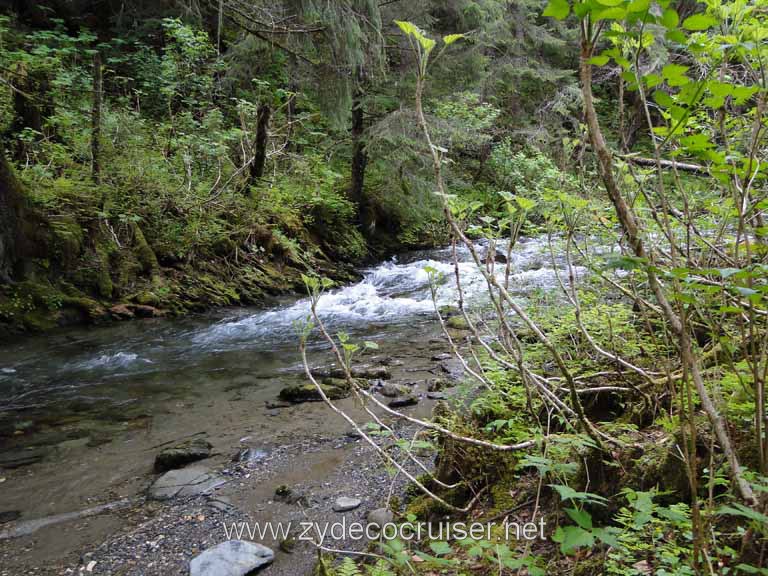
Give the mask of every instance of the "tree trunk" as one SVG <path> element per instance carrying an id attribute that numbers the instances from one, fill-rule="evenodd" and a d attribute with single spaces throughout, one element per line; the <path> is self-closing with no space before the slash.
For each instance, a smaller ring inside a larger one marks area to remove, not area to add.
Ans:
<path id="1" fill-rule="evenodd" d="M 101 184 L 100 149 L 100 137 L 102 106 L 102 72 L 101 59 L 100 54 L 94 54 L 93 71 L 93 95 L 92 118 L 91 150 L 92 160 L 92 178 L 97 184 Z"/>
<path id="2" fill-rule="evenodd" d="M 5 155 L 5 150 L 3 146 L 0 150 L 0 283 L 6 283 L 12 280 L 15 265 L 18 259 L 19 247 L 19 224 L 23 216 L 23 196 L 21 185 L 15 176 L 10 164 Z"/>
<path id="3" fill-rule="evenodd" d="M 289 85 L 289 89 L 291 93 L 286 104 L 286 115 L 287 125 L 285 147 L 285 152 L 293 150 L 299 153 L 301 152 L 300 147 L 297 147 L 293 141 L 294 133 L 294 129 L 293 125 L 296 119 L 297 113 L 297 97 L 299 90 L 298 84 L 294 81 L 291 81 Z"/>
<path id="4" fill-rule="evenodd" d="M 364 111 L 362 101 L 362 92 L 358 90 L 355 94 L 353 101 L 352 114 L 352 129 L 351 131 L 353 143 L 351 170 L 351 182 L 350 197 L 353 202 L 357 203 L 358 207 L 358 217 L 359 221 L 362 226 L 367 226 L 365 215 L 366 201 L 364 190 L 365 171 L 367 166 L 368 158 L 363 137 L 365 128 L 364 117 Z"/>
<path id="5" fill-rule="evenodd" d="M 254 154 L 250 169 L 251 179 L 253 181 L 259 180 L 263 177 L 267 154 L 268 136 L 269 125 L 272 111 L 268 104 L 261 104 L 258 110 L 257 117 L 257 126 L 254 147 Z"/>

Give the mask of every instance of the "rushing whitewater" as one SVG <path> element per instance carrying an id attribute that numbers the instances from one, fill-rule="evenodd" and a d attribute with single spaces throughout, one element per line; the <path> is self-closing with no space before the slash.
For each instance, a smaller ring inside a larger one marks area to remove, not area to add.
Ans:
<path id="1" fill-rule="evenodd" d="M 354 332 L 359 329 L 365 330 L 371 324 L 411 324 L 415 318 L 426 316 L 434 317 L 435 308 L 430 289 L 430 269 L 435 271 L 440 279 L 436 301 L 438 306 L 455 303 L 458 295 L 452 258 L 450 248 L 415 253 L 389 261 L 365 271 L 363 280 L 356 284 L 322 294 L 317 305 L 318 316 L 332 328 Z M 193 336 L 194 343 L 215 346 L 226 346 L 229 341 L 259 340 L 263 338 L 296 338 L 295 323 L 306 321 L 309 315 L 309 300 L 304 298 L 288 306 L 236 319 L 227 319 Z M 547 259 L 544 241 L 530 240 L 519 245 L 512 255 L 510 284 L 513 293 L 522 295 L 534 288 L 550 288 L 556 286 L 556 276 Z M 462 287 L 465 299 L 472 306 L 482 305 L 487 299 L 487 285 L 466 248 L 457 253 Z M 496 275 L 504 275 L 505 264 L 496 264 Z M 488 247 L 478 244 L 478 251 L 483 255 Z"/>
<path id="2" fill-rule="evenodd" d="M 85 330 L 79 329 L 48 336 L 42 351 L 34 338 L 17 346 L 0 350 L 0 391 L 5 399 L 23 394 L 26 401 L 33 401 L 35 389 L 45 394 L 48 402 L 57 395 L 68 398 L 84 394 L 83 388 L 97 389 L 106 396 L 121 398 L 139 382 L 150 382 L 153 392 L 175 384 L 188 386 L 203 374 L 297 371 L 297 323 L 305 322 L 310 314 L 308 298 L 301 298 L 268 310 L 237 309 L 181 319 L 138 321 Z M 435 308 L 431 294 L 429 269 L 436 271 L 440 278 L 437 296 L 437 305 L 456 303 L 457 295 L 451 249 L 439 249 L 406 254 L 366 270 L 361 282 L 325 292 L 318 301 L 318 313 L 332 331 L 345 331 L 357 338 L 380 340 L 405 338 L 435 329 Z M 512 253 L 510 291 L 521 300 L 534 290 L 557 288 L 557 281 L 545 239 L 530 239 L 519 242 Z M 465 247 L 457 253 L 465 302 L 477 310 L 487 303 L 487 285 Z M 317 337 L 310 346 L 318 352 L 326 345 Z M 484 255 L 488 249 L 487 243 L 478 243 L 478 251 Z M 496 274 L 504 275 L 505 264 L 496 264 Z M 558 260 L 556 264 L 563 274 L 564 263 Z"/>

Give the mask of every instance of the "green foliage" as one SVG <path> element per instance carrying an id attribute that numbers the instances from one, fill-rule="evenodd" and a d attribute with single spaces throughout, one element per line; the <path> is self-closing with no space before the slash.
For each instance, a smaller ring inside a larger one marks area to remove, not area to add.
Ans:
<path id="1" fill-rule="evenodd" d="M 605 573 L 642 576 L 647 573 L 648 559 L 652 558 L 656 566 L 657 573 L 682 576 L 695 574 L 692 565 L 692 528 L 689 508 L 684 502 L 663 508 L 654 502 L 655 493 L 651 492 L 637 492 L 627 488 L 623 493 L 627 500 L 627 506 L 621 508 L 616 517 L 616 521 L 621 528 L 621 532 L 609 553 Z"/>

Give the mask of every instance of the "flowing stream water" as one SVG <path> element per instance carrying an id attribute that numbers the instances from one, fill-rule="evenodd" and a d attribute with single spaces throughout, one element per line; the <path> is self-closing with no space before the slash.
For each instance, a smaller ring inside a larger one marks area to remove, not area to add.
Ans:
<path id="1" fill-rule="evenodd" d="M 87 508 L 91 503 L 139 493 L 146 485 L 157 446 L 202 432 L 225 457 L 246 437 L 259 446 L 275 446 L 324 429 L 343 433 L 346 427 L 321 404 L 306 404 L 281 412 L 269 407 L 284 386 L 305 381 L 297 347 L 296 323 L 305 320 L 309 313 L 307 298 L 287 297 L 271 309 L 228 309 L 177 319 L 140 320 L 88 328 L 67 329 L 0 347 L 0 514 L 11 510 L 25 518 L 37 518 Z M 456 295 L 450 248 L 404 254 L 366 270 L 361 282 L 324 293 L 317 309 L 332 331 L 345 330 L 354 340 L 373 340 L 381 346 L 376 354 L 405 360 L 419 354 L 428 358 L 440 334 L 431 299 L 427 266 L 444 276 L 438 295 L 438 304 L 454 304 Z M 511 288 L 521 300 L 535 290 L 556 288 L 557 284 L 545 239 L 522 240 L 513 252 Z M 486 287 L 467 250 L 458 251 L 465 299 L 471 306 L 482 306 Z M 332 361 L 324 343 L 317 338 L 310 343 L 310 361 L 318 366 Z"/>

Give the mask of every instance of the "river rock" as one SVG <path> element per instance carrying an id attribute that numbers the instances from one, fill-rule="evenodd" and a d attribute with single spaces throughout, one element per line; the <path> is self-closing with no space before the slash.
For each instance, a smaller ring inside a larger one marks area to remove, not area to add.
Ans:
<path id="1" fill-rule="evenodd" d="M 446 398 L 447 397 L 445 393 L 436 391 L 434 392 L 428 392 L 427 394 L 427 398 L 434 400 L 442 400 Z"/>
<path id="2" fill-rule="evenodd" d="M 326 377 L 322 379 L 321 383 L 329 386 L 334 386 L 340 388 L 348 388 L 348 383 L 346 378 Z M 361 378 L 353 378 L 353 382 L 358 388 L 367 389 L 372 385 L 368 380 Z"/>
<path id="3" fill-rule="evenodd" d="M 369 511 L 367 515 L 367 520 L 369 524 L 374 525 L 381 529 L 386 524 L 393 522 L 394 518 L 392 511 L 385 507 L 379 508 Z"/>
<path id="4" fill-rule="evenodd" d="M 379 393 L 383 396 L 393 398 L 400 396 L 409 394 L 409 389 L 405 386 L 389 382 L 380 387 Z"/>
<path id="5" fill-rule="evenodd" d="M 164 472 L 175 469 L 181 468 L 190 463 L 208 458 L 211 453 L 212 445 L 206 440 L 202 438 L 196 438 L 181 443 L 163 450 L 156 456 L 154 467 L 157 472 Z"/>
<path id="6" fill-rule="evenodd" d="M 446 319 L 455 316 L 462 314 L 460 310 L 457 306 L 449 305 L 441 305 L 438 310 L 441 316 Z"/>
<path id="7" fill-rule="evenodd" d="M 322 401 L 322 398 L 315 385 L 309 384 L 296 385 L 287 387 L 280 391 L 279 398 L 288 402 L 297 403 L 315 401 Z M 324 392 L 329 399 L 334 400 L 340 399 L 349 396 L 350 390 L 345 387 L 332 386 L 325 384 L 320 384 Z"/>
<path id="8" fill-rule="evenodd" d="M 333 510 L 336 512 L 344 512 L 352 510 L 357 508 L 361 505 L 362 501 L 358 498 L 346 497 L 343 496 L 336 499 L 333 506 Z"/>
<path id="9" fill-rule="evenodd" d="M 136 317 L 143 318 L 150 318 L 161 317 L 165 315 L 164 312 L 152 306 L 148 305 L 139 304 L 135 304 L 131 306 L 132 310 Z"/>
<path id="10" fill-rule="evenodd" d="M 134 318 L 134 314 L 128 306 L 124 304 L 118 304 L 111 307 L 109 310 L 110 315 L 115 319 L 120 320 L 125 320 L 129 319 Z"/>
<path id="11" fill-rule="evenodd" d="M 464 367 L 460 360 L 456 359 L 442 361 L 439 365 L 440 370 L 447 375 L 449 379 L 454 380 L 459 380 L 463 377 L 464 373 Z"/>
<path id="12" fill-rule="evenodd" d="M 148 495 L 151 499 L 160 500 L 167 500 L 178 497 L 188 497 L 210 492 L 225 483 L 224 479 L 207 468 L 202 466 L 190 466 L 182 469 L 167 472 L 160 477 L 150 486 Z"/>
<path id="13" fill-rule="evenodd" d="M 449 353 L 440 353 L 442 354 L 438 354 L 431 357 L 431 360 L 435 361 L 439 361 L 448 360 L 452 358 L 452 355 Z"/>
<path id="14" fill-rule="evenodd" d="M 419 400 L 418 396 L 414 394 L 403 396 L 395 398 L 388 403 L 388 406 L 392 408 L 397 408 L 411 406 L 418 404 Z"/>
<path id="15" fill-rule="evenodd" d="M 206 550 L 190 561 L 190 576 L 249 576 L 259 569 L 271 563 L 274 559 L 274 552 L 269 548 L 260 544 L 241 540 L 233 540 L 224 542 Z"/>
<path id="16" fill-rule="evenodd" d="M 447 319 L 446 324 L 447 327 L 457 330 L 470 330 L 469 324 L 466 319 L 462 316 L 458 316 L 453 316 Z"/>
<path id="17" fill-rule="evenodd" d="M 351 374 L 353 378 L 368 379 L 387 379 L 391 378 L 391 374 L 389 370 L 386 366 L 356 366 L 351 369 Z M 346 379 L 346 371 L 342 368 L 321 369 L 313 370 L 312 374 L 317 377 L 327 377 L 341 379 Z"/>
<path id="18" fill-rule="evenodd" d="M 445 380 L 441 378 L 437 378 L 433 379 L 429 379 L 427 382 L 427 390 L 430 392 L 436 392 L 444 389 L 449 386 Z"/>

